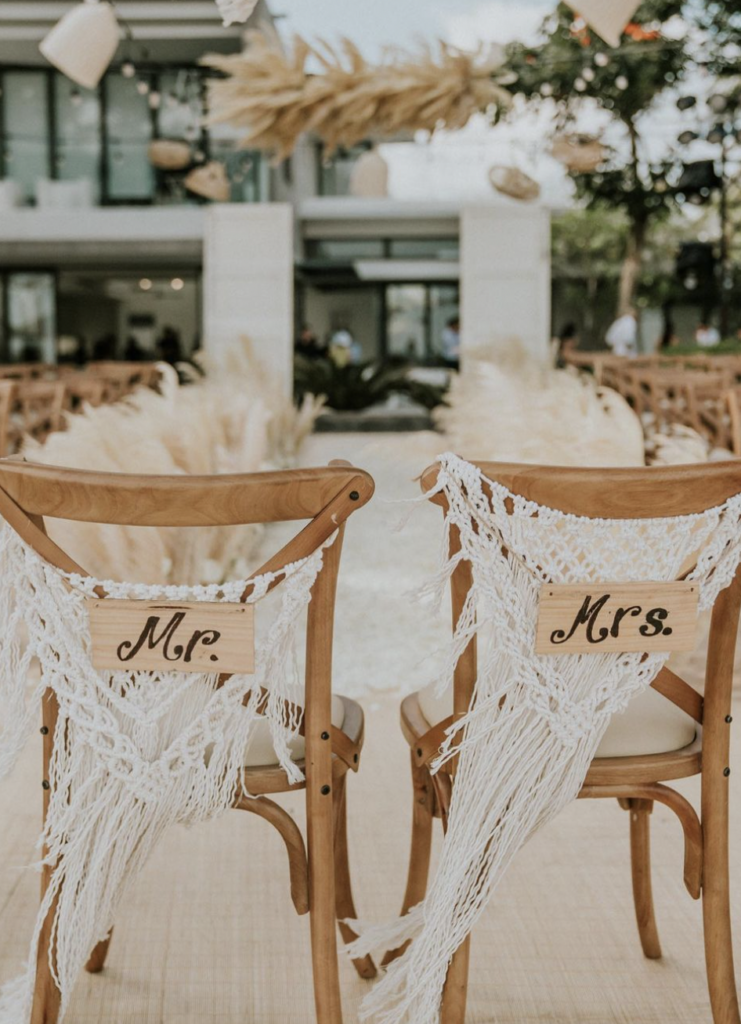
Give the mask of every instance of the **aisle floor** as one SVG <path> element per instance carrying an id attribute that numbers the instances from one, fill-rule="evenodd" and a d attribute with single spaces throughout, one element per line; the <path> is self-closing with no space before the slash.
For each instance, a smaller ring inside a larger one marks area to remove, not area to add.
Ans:
<path id="1" fill-rule="evenodd" d="M 556 1024 L 711 1024 L 705 984 L 700 906 L 683 889 L 681 830 L 671 813 L 658 807 L 653 816 L 654 892 L 665 959 L 651 963 L 642 957 L 633 917 L 628 842 L 628 816 L 612 800 L 575 803 L 524 847 L 474 933 L 469 1024 Z M 80 979 L 68 1016 L 69 1024 L 310 1024 L 313 1018 L 308 918 L 296 918 L 288 894 L 288 871 L 280 838 L 264 821 L 234 812 L 214 823 L 169 834 L 124 901 L 105 972 Z M 435 567 L 440 517 L 429 507 L 418 510 L 401 533 L 388 532 L 402 511 L 377 500 L 348 527 L 338 621 L 336 688 L 363 695 L 369 730 L 360 774 L 350 779 L 350 832 L 357 901 L 362 918 L 381 921 L 396 913 L 403 892 L 411 805 L 407 751 L 397 726 L 398 695 L 422 683 L 432 670 L 425 651 L 441 642 L 446 621 L 420 609 L 404 594 Z M 39 743 L 33 742 L 11 780 L 0 785 L 0 981 L 17 974 L 26 955 L 37 905 L 38 876 L 27 868 L 38 829 L 41 799 Z M 417 492 L 409 477 L 428 462 L 434 440 L 424 435 L 413 440 L 322 436 L 312 440 L 305 461 L 322 464 L 332 457 L 354 458 L 378 479 L 379 497 L 411 497 Z M 741 949 L 741 825 L 737 783 L 732 775 L 733 831 L 731 844 L 738 945 Z M 346 1020 L 353 1023 L 367 983 L 358 980 L 349 962 L 342 962 Z M 291 794 L 279 799 L 302 820 L 302 794 Z M 698 786 L 691 779 L 677 788 L 696 801 Z"/>

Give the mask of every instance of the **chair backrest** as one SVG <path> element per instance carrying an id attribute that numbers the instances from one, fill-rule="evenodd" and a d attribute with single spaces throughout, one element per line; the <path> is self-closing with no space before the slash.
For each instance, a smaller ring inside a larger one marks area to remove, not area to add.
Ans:
<path id="1" fill-rule="evenodd" d="M 61 428 L 63 424 L 63 418 L 65 387 L 61 381 L 43 381 L 32 380 L 17 383 L 15 391 L 15 401 L 19 415 L 18 429 L 21 435 L 28 435 L 41 443 L 50 433 Z"/>
<path id="2" fill-rule="evenodd" d="M 85 573 L 84 569 L 46 535 L 44 518 L 133 526 L 184 526 L 201 527 L 310 520 L 300 531 L 259 569 L 255 575 L 276 571 L 313 553 L 338 530 L 340 535 L 327 550 L 309 604 L 307 629 L 306 699 L 323 701 L 328 709 L 331 696 L 331 656 L 335 594 L 344 525 L 351 514 L 369 501 L 375 487 L 370 475 L 343 462 L 324 468 L 264 473 L 210 476 L 150 476 L 91 472 L 54 467 L 13 460 L 0 460 L 0 514 L 41 557 L 63 571 Z"/>
<path id="3" fill-rule="evenodd" d="M 549 467 L 488 462 L 475 463 L 486 479 L 503 485 L 509 492 L 548 508 L 590 519 L 637 520 L 695 515 L 719 506 L 741 492 L 741 461 L 730 460 L 706 464 L 628 469 Z M 716 766 L 727 754 L 727 717 L 730 710 L 735 648 L 741 609 L 741 570 L 730 586 L 721 592 L 714 605 L 707 651 L 704 698 L 671 672 L 655 683 L 656 690 L 704 724 L 703 771 L 709 764 Z M 455 713 L 465 713 L 472 699 L 477 670 L 476 643 L 473 639 L 461 657 L 455 675 Z M 458 620 L 472 583 L 472 567 L 469 561 L 460 561 L 451 579 L 454 626 Z M 435 463 L 421 477 L 422 490 L 429 493 L 436 485 L 440 467 Z M 450 540 L 451 555 L 461 550 L 457 528 L 451 527 Z M 445 494 L 437 493 L 430 499 L 447 511 Z"/>
<path id="4" fill-rule="evenodd" d="M 10 422 L 12 410 L 13 398 L 15 389 L 14 384 L 10 381 L 4 380 L 0 380 L 0 458 L 4 457 L 11 454 L 11 437 Z"/>

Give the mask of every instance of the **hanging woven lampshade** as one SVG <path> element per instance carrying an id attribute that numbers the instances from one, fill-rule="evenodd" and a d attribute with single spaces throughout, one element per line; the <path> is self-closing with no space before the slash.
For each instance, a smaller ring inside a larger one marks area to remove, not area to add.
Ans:
<path id="1" fill-rule="evenodd" d="M 152 166 L 161 170 L 171 171 L 182 170 L 189 166 L 192 161 L 190 145 L 186 142 L 175 140 L 158 139 L 151 142 L 148 147 L 148 158 Z"/>
<path id="2" fill-rule="evenodd" d="M 494 189 L 500 193 L 521 201 L 533 201 L 539 198 L 541 190 L 539 183 L 530 176 L 518 168 L 510 166 L 497 165 L 490 167 L 489 178 Z"/>
<path id="3" fill-rule="evenodd" d="M 360 156 L 353 167 L 350 182 L 350 194 L 355 197 L 366 198 L 383 198 L 388 196 L 388 190 L 389 170 L 387 162 L 375 147 Z"/>
<path id="4" fill-rule="evenodd" d="M 566 0 L 567 4 L 590 25 L 593 30 L 606 42 L 613 47 L 619 46 L 622 34 L 640 5 L 641 0 Z"/>
<path id="5" fill-rule="evenodd" d="M 215 201 L 226 202 L 231 198 L 231 186 L 224 165 L 218 161 L 211 161 L 205 165 L 196 168 L 188 174 L 184 181 L 185 187 L 190 191 L 201 196 Z"/>
<path id="6" fill-rule="evenodd" d="M 91 89 L 96 87 L 109 65 L 118 47 L 120 35 L 118 23 L 113 7 L 105 0 L 84 0 L 84 2 L 67 11 L 39 45 L 40 52 L 51 64 L 77 84 Z"/>
<path id="7" fill-rule="evenodd" d="M 606 148 L 599 140 L 593 137 L 577 134 L 570 134 L 559 137 L 555 140 L 551 151 L 554 158 L 566 166 L 568 170 L 578 173 L 593 173 L 606 157 Z"/>

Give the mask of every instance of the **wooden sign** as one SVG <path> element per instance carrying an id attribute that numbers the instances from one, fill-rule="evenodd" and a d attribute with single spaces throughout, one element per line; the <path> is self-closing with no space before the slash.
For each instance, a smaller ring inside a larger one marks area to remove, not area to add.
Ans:
<path id="1" fill-rule="evenodd" d="M 191 672 L 253 673 L 255 662 L 254 635 L 254 606 L 237 603 L 176 602 L 103 599 L 87 599 L 89 615 L 93 667 L 100 670 L 161 670 Z"/>
<path id="2" fill-rule="evenodd" d="M 698 584 L 691 582 L 598 584 L 561 585 L 544 584 L 541 588 L 535 650 L 537 654 L 570 654 L 624 652 L 657 652 L 690 651 L 695 647 L 698 607 Z"/>

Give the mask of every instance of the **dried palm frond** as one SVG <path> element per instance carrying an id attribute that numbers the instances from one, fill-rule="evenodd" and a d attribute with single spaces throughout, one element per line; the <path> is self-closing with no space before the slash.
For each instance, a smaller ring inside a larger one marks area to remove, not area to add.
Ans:
<path id="1" fill-rule="evenodd" d="M 435 412 L 435 420 L 447 435 L 447 446 L 468 459 L 509 461 L 551 465 L 615 466 L 638 466 L 644 463 L 643 432 L 639 419 L 620 395 L 608 389 L 597 388 L 591 378 L 583 377 L 540 363 L 513 345 L 503 358 L 467 358 L 465 373 L 454 379 L 446 399 L 448 406 Z"/>
<path id="2" fill-rule="evenodd" d="M 318 407 L 294 412 L 291 401 L 282 395 L 245 355 L 238 372 L 215 372 L 195 385 L 180 388 L 173 370 L 164 366 L 161 393 L 143 387 L 115 405 L 85 408 L 82 413 L 68 417 L 66 430 L 51 434 L 43 445 L 30 441 L 23 447 L 30 460 L 46 464 L 113 472 L 177 475 L 253 472 L 290 464 L 318 413 Z M 131 527 L 56 520 L 49 523 L 50 535 L 88 571 L 99 577 L 150 583 L 212 583 L 243 574 L 262 532 L 258 526 L 179 528 Z"/>
<path id="3" fill-rule="evenodd" d="M 277 162 L 289 156 L 303 132 L 312 131 L 321 137 L 329 154 L 340 146 L 350 146 L 369 137 L 388 138 L 418 130 L 461 129 L 475 113 L 509 104 L 510 95 L 497 78 L 499 59 L 483 53 L 465 53 L 440 42 L 437 54 L 427 47 L 417 57 L 399 52 L 381 64 L 369 64 L 351 40 L 343 39 L 339 53 L 324 41 L 312 46 L 297 36 L 291 53 L 286 53 L 276 35 L 260 31 L 248 32 L 246 51 L 237 55 L 208 55 L 203 63 L 224 73 L 227 77 L 209 82 L 209 124 L 225 122 L 247 130 L 242 145 L 274 152 Z M 322 68 L 314 75 L 306 69 L 311 60 Z"/>

